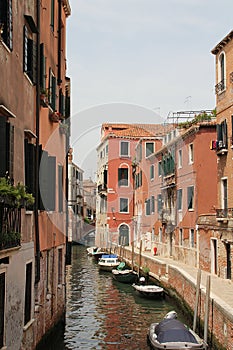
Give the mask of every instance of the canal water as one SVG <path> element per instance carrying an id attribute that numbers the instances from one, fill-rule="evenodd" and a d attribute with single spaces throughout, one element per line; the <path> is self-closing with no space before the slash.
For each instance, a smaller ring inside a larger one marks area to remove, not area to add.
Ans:
<path id="1" fill-rule="evenodd" d="M 148 326 L 153 322 L 159 322 L 167 312 L 174 310 L 178 313 L 178 317 L 182 320 L 184 319 L 180 313 L 179 308 L 173 301 L 166 296 L 164 299 L 154 300 L 144 298 L 138 295 L 131 285 L 122 284 L 115 281 L 109 272 L 102 272 L 98 270 L 98 266 L 92 257 L 87 256 L 86 247 L 75 245 L 72 250 L 72 265 L 67 268 L 67 305 L 65 330 L 56 332 L 51 338 L 47 340 L 45 345 L 38 350 L 50 350 L 90 349 L 127 350 L 140 350 L 149 349 L 146 338 Z"/>

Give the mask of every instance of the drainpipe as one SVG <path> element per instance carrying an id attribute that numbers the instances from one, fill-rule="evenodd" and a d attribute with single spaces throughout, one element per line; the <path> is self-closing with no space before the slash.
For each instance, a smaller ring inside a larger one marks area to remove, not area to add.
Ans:
<path id="1" fill-rule="evenodd" d="M 57 75 L 57 82 L 59 86 L 62 82 L 61 75 L 61 25 L 62 19 L 61 21 L 62 5 L 62 0 L 58 0 L 58 56 Z"/>
<path id="2" fill-rule="evenodd" d="M 36 263 L 35 272 L 35 283 L 38 283 L 40 280 L 40 246 L 39 223 L 39 219 L 38 215 L 39 205 L 39 136 L 40 106 L 40 80 L 39 82 L 40 74 L 40 0 L 37 0 L 36 4 L 37 16 L 37 39 L 36 43 L 37 49 L 37 54 L 36 58 L 37 62 L 36 90 L 36 145 L 35 168 L 36 166 L 35 173 L 35 206 L 34 210 L 35 226 L 35 265 Z"/>

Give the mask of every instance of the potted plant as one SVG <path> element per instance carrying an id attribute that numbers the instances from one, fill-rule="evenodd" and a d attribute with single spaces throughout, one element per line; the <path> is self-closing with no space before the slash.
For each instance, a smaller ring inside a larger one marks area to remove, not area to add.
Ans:
<path id="1" fill-rule="evenodd" d="M 34 203 L 34 196 L 26 191 L 26 187 L 22 184 L 18 183 L 17 185 L 13 185 L 8 178 L 0 178 L 0 202 L 14 207 L 18 207 L 23 206 L 23 207 L 32 206 Z"/>

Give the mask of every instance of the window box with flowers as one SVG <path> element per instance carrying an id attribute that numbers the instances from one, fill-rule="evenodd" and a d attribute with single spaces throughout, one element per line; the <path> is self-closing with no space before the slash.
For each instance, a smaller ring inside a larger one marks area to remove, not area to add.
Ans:
<path id="1" fill-rule="evenodd" d="M 58 123 L 61 118 L 61 114 L 59 112 L 55 111 L 50 113 L 49 114 L 49 118 L 51 122 L 53 122 Z"/>

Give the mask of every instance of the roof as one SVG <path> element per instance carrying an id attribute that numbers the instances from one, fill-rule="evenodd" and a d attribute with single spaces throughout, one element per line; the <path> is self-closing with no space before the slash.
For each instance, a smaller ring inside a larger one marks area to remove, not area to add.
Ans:
<path id="1" fill-rule="evenodd" d="M 232 40 L 233 36 L 233 30 L 225 36 L 224 39 L 223 39 L 211 50 L 211 54 L 212 53 L 216 55 L 219 51 L 221 51 L 224 46 L 229 42 Z"/>
<path id="2" fill-rule="evenodd" d="M 141 138 L 145 137 L 146 138 L 151 138 L 160 137 L 164 135 L 167 131 L 167 125 L 159 124 L 127 124 L 109 123 L 105 123 L 103 124 L 102 125 L 102 138 L 104 138 L 109 135 L 115 137 Z"/>

